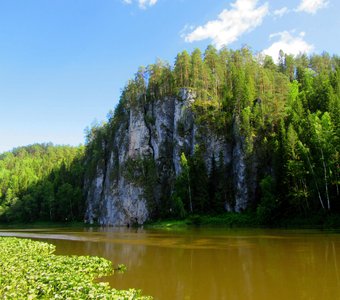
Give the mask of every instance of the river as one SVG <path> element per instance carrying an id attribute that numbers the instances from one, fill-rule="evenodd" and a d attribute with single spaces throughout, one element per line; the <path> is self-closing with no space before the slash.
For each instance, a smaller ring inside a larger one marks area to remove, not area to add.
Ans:
<path id="1" fill-rule="evenodd" d="M 16 236 L 45 241 L 56 245 L 56 254 L 71 255 L 92 255 L 104 257 L 112 261 L 115 266 L 123 262 L 127 267 L 127 272 L 100 279 L 108 282 L 117 289 L 138 288 L 143 290 L 143 294 L 150 295 L 159 300 L 180 299 L 190 300 L 211 299 L 221 300 L 228 299 L 248 300 L 283 299 L 340 299 L 340 233 L 314 230 L 279 230 L 257 229 L 216 229 L 199 228 L 180 230 L 156 230 L 117 228 L 41 228 L 37 229 L 0 229 L 0 236 Z"/>

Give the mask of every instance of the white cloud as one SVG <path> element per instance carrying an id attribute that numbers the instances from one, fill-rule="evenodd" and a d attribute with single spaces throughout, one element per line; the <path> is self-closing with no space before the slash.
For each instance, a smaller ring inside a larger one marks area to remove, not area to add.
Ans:
<path id="1" fill-rule="evenodd" d="M 324 8 L 328 6 L 329 2 L 328 0 L 302 0 L 300 4 L 297 8 L 296 11 L 307 12 L 305 13 L 315 14 L 319 9 Z"/>
<path id="2" fill-rule="evenodd" d="M 287 7 L 283 7 L 280 9 L 278 9 L 273 12 L 274 16 L 279 17 L 281 17 L 289 12 L 289 9 Z"/>
<path id="3" fill-rule="evenodd" d="M 141 8 L 146 8 L 148 6 L 152 6 L 156 4 L 158 0 L 138 0 L 139 6 Z"/>
<path id="4" fill-rule="evenodd" d="M 140 8 L 144 9 L 148 7 L 148 6 L 150 7 L 156 4 L 158 0 L 139 0 L 137 1 Z M 122 1 L 126 4 L 132 4 L 133 0 L 124 0 Z"/>
<path id="5" fill-rule="evenodd" d="M 275 37 L 279 37 L 279 40 L 275 42 L 268 48 L 262 51 L 264 54 L 269 55 L 273 58 L 277 63 L 280 50 L 287 54 L 297 55 L 301 53 L 310 53 L 314 49 L 313 45 L 309 44 L 303 39 L 305 35 L 305 32 L 300 32 L 298 36 L 293 36 L 289 31 L 285 31 L 269 35 L 271 39 Z"/>
<path id="6" fill-rule="evenodd" d="M 261 24 L 263 19 L 269 12 L 267 2 L 261 6 L 257 6 L 258 0 L 236 0 L 236 2 L 232 3 L 230 10 L 225 9 L 219 14 L 217 19 L 210 21 L 203 25 L 197 27 L 191 32 L 185 35 L 184 36 L 186 42 L 193 42 L 207 39 L 211 39 L 218 49 L 235 41 L 243 34 L 252 30 Z"/>

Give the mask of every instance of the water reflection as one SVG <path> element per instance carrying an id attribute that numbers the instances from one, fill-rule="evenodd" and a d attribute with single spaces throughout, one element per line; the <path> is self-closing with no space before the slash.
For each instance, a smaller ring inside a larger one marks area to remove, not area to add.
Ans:
<path id="1" fill-rule="evenodd" d="M 204 230 L 197 229 L 182 231 L 169 231 L 117 228 L 47 229 L 37 231 L 1 231 L 0 235 L 12 235 L 30 237 L 51 242 L 57 246 L 57 254 L 97 255 L 112 260 L 114 264 L 123 263 L 129 268 L 124 275 L 118 274 L 105 278 L 114 288 L 141 288 L 145 294 L 153 295 L 157 299 L 283 299 L 340 299 L 339 257 L 340 235 L 335 233 L 327 233 L 315 231 L 246 230 Z"/>

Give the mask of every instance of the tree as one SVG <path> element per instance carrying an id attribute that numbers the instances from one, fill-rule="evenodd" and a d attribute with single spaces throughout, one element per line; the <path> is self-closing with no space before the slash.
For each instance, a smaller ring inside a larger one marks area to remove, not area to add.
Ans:
<path id="1" fill-rule="evenodd" d="M 187 51 L 183 51 L 183 52 L 177 55 L 175 63 L 174 73 L 175 83 L 178 88 L 189 87 L 190 83 L 190 74 L 191 58 Z"/>
<path id="2" fill-rule="evenodd" d="M 201 148 L 197 144 L 195 147 L 193 156 L 189 160 L 190 180 L 190 184 L 193 204 L 192 205 L 196 211 L 202 213 L 209 209 L 208 204 L 209 204 L 208 183 L 208 176 Z"/>
<path id="3" fill-rule="evenodd" d="M 183 151 L 182 153 L 180 162 L 182 170 L 182 175 L 183 181 L 187 187 L 188 196 L 189 202 L 189 207 L 190 213 L 193 213 L 193 209 L 192 196 L 191 187 L 190 172 L 190 168 L 186 157 Z"/>
<path id="4" fill-rule="evenodd" d="M 201 51 L 199 49 L 195 49 L 192 53 L 191 58 L 191 63 L 190 82 L 190 86 L 194 88 L 197 94 L 198 98 L 200 98 L 203 100 L 204 95 L 205 83 L 205 79 L 207 76 L 205 68 L 203 63 Z"/>

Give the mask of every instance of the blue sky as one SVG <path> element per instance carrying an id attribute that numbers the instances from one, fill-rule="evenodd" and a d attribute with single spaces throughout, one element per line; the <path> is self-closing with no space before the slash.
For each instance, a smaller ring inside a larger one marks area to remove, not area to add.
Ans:
<path id="1" fill-rule="evenodd" d="M 340 54 L 340 0 L 292 0 L 288 1 L 236 0 L 43 0 L 0 0 L 0 153 L 15 147 L 40 142 L 77 145 L 84 142 L 84 129 L 96 120 L 104 121 L 108 112 L 117 104 L 121 90 L 129 79 L 133 77 L 139 66 L 154 63 L 157 58 L 165 59 L 172 64 L 177 53 L 185 49 L 190 52 L 197 47 L 203 51 L 211 43 L 219 48 L 224 45 L 235 50 L 246 44 L 256 52 L 263 52 L 273 55 L 282 47 L 285 52 L 296 54 L 300 52 Z"/>

